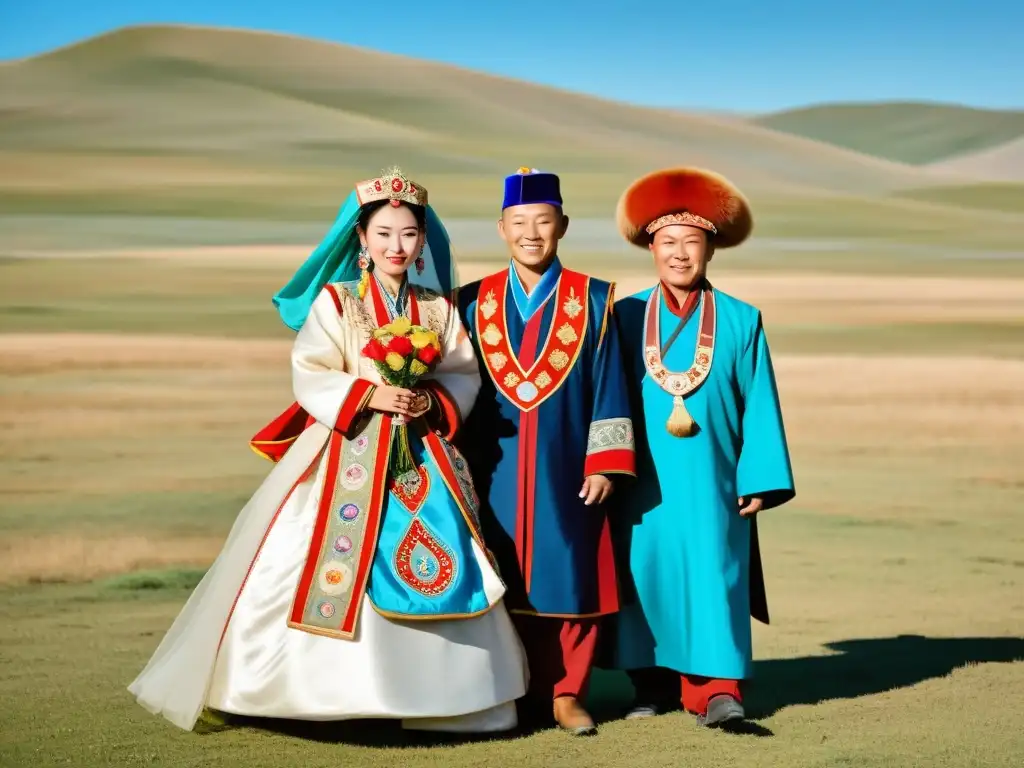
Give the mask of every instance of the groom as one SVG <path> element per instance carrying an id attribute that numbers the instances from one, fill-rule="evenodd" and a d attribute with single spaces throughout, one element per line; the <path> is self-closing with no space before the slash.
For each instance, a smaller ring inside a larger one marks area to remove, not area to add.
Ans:
<path id="1" fill-rule="evenodd" d="M 504 200 L 497 230 L 509 249 L 510 266 L 458 291 L 461 317 L 477 349 L 484 384 L 461 436 L 481 498 L 482 527 L 508 587 L 506 599 L 527 652 L 531 673 L 530 700 L 551 712 L 559 726 L 577 735 L 594 733 L 594 721 L 579 702 L 585 695 L 597 645 L 600 618 L 618 611 L 619 599 L 605 501 L 613 490 L 612 474 L 634 475 L 633 435 L 613 304 L 613 285 L 563 267 L 556 250 L 568 227 L 557 175 L 524 168 L 505 179 Z"/>

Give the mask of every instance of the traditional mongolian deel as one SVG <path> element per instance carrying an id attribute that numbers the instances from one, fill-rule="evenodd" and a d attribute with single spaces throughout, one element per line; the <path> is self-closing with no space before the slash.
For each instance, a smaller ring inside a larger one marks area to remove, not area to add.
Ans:
<path id="1" fill-rule="evenodd" d="M 794 497 L 794 485 L 776 382 L 760 313 L 756 308 L 718 290 L 703 279 L 690 288 L 686 304 L 679 308 L 662 284 L 617 302 L 616 308 L 626 350 L 626 370 L 637 419 L 638 479 L 633 488 L 616 500 L 615 541 L 626 584 L 627 602 L 616 618 L 612 644 L 615 667 L 632 670 L 666 667 L 686 676 L 737 681 L 752 673 L 751 615 L 767 623 L 768 617 L 755 518 L 741 517 L 737 500 L 760 496 L 768 510 Z M 745 201 L 722 177 L 686 168 L 646 176 L 628 189 L 619 205 L 620 229 L 627 240 L 646 247 L 652 229 L 680 224 L 707 230 L 717 248 L 739 243 L 750 233 L 751 217 Z"/>
<path id="2" fill-rule="evenodd" d="M 395 717 L 411 728 L 470 731 L 504 730 L 516 724 L 514 701 L 525 693 L 527 672 L 523 652 L 503 602 L 505 587 L 484 544 L 477 518 L 478 502 L 463 456 L 449 443 L 476 399 L 481 380 L 473 348 L 447 295 L 409 283 L 398 292 L 401 315 L 438 335 L 441 360 L 417 385 L 431 395 L 431 411 L 409 425 L 409 448 L 416 469 L 397 479 L 388 472 L 394 425 L 392 416 L 369 408 L 375 390 L 384 384 L 374 363 L 361 353 L 375 332 L 394 317 L 378 280 L 369 280 L 366 296 L 360 296 L 355 225 L 361 204 L 353 191 L 330 234 L 284 292 L 278 308 L 289 323 L 301 321 L 291 356 L 296 403 L 253 438 L 253 449 L 275 462 L 273 470 L 239 517 L 223 551 L 132 688 L 141 704 L 184 728 L 192 728 L 203 707 L 250 716 L 322 720 Z M 397 172 L 358 185 L 360 198 L 420 204 L 426 192 Z M 448 254 L 447 236 L 427 207 L 427 252 Z M 455 283 L 431 259 L 432 278 L 449 292 Z"/>
<path id="3" fill-rule="evenodd" d="M 556 259 L 534 291 L 549 291 L 548 299 L 525 318 L 514 296 L 515 277 L 508 269 L 462 288 L 459 295 L 461 316 L 477 346 L 484 386 L 463 435 L 480 495 L 485 536 L 500 565 L 510 590 L 508 601 L 512 611 L 568 618 L 601 616 L 618 610 L 619 598 L 607 518 L 603 509 L 585 505 L 578 495 L 586 475 L 634 473 L 633 437 L 612 307 L 613 285 L 564 268 Z"/>
<path id="4" fill-rule="evenodd" d="M 638 478 L 637 483 L 621 498 L 614 520 L 631 595 L 618 618 L 617 663 L 624 668 L 658 666 L 705 677 L 739 679 L 751 675 L 750 615 L 767 622 L 768 616 L 755 524 L 739 515 L 738 497 L 764 493 L 769 507 L 791 498 L 792 476 L 771 364 L 758 310 L 716 290 L 703 292 L 702 306 L 712 294 L 717 327 L 713 359 L 699 386 L 685 396 L 685 408 L 698 427 L 694 435 L 680 439 L 665 431 L 678 397 L 650 375 L 641 344 L 627 345 L 628 375 L 636 384 L 637 410 Z M 652 300 L 659 317 L 659 344 L 664 344 L 679 321 L 656 288 L 620 301 L 617 306 L 622 333 L 642 340 Z M 667 371 L 681 373 L 692 370 L 700 320 L 695 312 L 660 363 Z"/>

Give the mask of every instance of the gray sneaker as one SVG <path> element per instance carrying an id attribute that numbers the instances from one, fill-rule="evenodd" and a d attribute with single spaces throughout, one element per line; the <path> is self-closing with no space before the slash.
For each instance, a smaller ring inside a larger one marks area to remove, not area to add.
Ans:
<path id="1" fill-rule="evenodd" d="M 637 704 L 625 716 L 625 720 L 633 720 L 646 719 L 656 716 L 660 713 L 659 706 L 652 704 Z"/>

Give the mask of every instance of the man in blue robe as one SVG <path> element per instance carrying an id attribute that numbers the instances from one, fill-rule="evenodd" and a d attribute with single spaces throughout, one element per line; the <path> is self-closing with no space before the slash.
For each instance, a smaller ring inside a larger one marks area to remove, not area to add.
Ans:
<path id="1" fill-rule="evenodd" d="M 613 489 L 610 474 L 635 474 L 635 457 L 632 426 L 614 310 L 613 285 L 563 267 L 556 252 L 567 227 L 557 175 L 524 168 L 507 178 L 499 232 L 509 248 L 510 267 L 460 289 L 458 300 L 463 321 L 477 348 L 484 385 L 460 436 L 480 495 L 484 537 L 509 588 L 505 598 L 529 657 L 532 703 L 548 709 L 560 726 L 576 734 L 594 733 L 594 721 L 581 705 L 596 653 L 600 618 L 618 611 L 619 596 L 610 528 L 604 503 Z"/>
<path id="2" fill-rule="evenodd" d="M 636 422 L 639 479 L 630 491 L 617 497 L 614 536 L 627 598 L 611 632 L 613 667 L 628 670 L 638 694 L 629 718 L 649 716 L 680 703 L 706 726 L 720 726 L 744 718 L 740 683 L 752 675 L 751 616 L 767 624 L 768 617 L 756 528 L 758 513 L 789 501 L 796 495 L 778 393 L 760 310 L 712 287 L 706 277 L 707 264 L 716 250 L 737 245 L 750 235 L 752 220 L 748 203 L 728 181 L 710 172 L 684 168 L 654 172 L 631 185 L 618 203 L 618 229 L 629 242 L 650 251 L 659 280 L 656 286 L 617 303 Z"/>

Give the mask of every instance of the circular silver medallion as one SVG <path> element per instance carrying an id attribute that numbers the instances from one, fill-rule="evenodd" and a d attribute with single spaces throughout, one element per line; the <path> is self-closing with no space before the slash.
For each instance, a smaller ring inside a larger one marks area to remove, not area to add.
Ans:
<path id="1" fill-rule="evenodd" d="M 532 402 L 538 395 L 538 389 L 531 381 L 524 381 L 516 387 L 516 395 L 524 402 Z"/>

